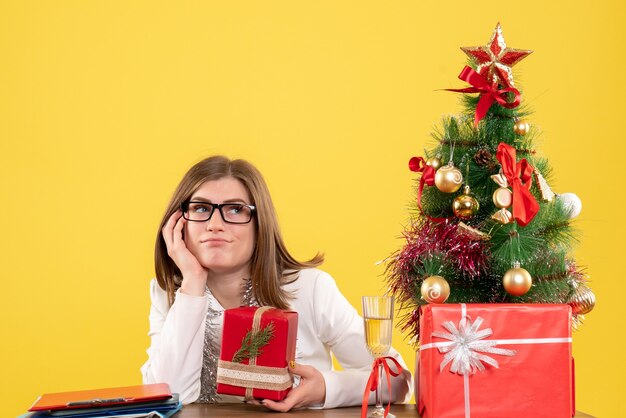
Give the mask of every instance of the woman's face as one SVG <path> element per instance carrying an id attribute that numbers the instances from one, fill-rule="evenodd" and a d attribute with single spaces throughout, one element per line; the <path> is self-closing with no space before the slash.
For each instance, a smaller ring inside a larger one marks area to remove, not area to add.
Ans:
<path id="1" fill-rule="evenodd" d="M 241 224 L 226 223 L 222 218 L 219 210 L 215 209 L 210 219 L 204 222 L 197 222 L 187 221 L 185 228 L 185 242 L 188 249 L 193 254 L 203 267 L 209 270 L 211 274 L 234 274 L 247 279 L 250 275 L 250 262 L 254 251 L 256 240 L 256 222 L 254 217 L 249 223 Z M 250 196 L 245 186 L 238 180 L 232 177 L 225 177 L 220 179 L 205 182 L 195 191 L 190 200 L 217 204 L 230 203 L 252 204 Z"/>

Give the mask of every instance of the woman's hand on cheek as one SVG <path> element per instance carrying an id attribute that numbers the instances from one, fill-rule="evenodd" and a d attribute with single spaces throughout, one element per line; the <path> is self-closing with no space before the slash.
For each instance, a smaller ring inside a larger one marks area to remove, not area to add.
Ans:
<path id="1" fill-rule="evenodd" d="M 291 370 L 292 374 L 299 375 L 301 378 L 300 384 L 289 392 L 286 398 L 279 402 L 266 399 L 261 402 L 264 406 L 270 409 L 282 412 L 286 412 L 292 409 L 315 405 L 322 405 L 325 401 L 325 382 L 323 376 L 315 367 L 296 364 Z"/>
<path id="2" fill-rule="evenodd" d="M 178 210 L 172 214 L 162 229 L 162 235 L 164 239 L 169 257 L 173 260 L 182 273 L 183 279 L 181 286 L 181 291 L 186 294 L 200 296 L 204 295 L 208 271 L 201 265 L 193 254 L 188 249 L 183 238 L 183 228 L 187 221 L 182 216 L 182 212 Z"/>

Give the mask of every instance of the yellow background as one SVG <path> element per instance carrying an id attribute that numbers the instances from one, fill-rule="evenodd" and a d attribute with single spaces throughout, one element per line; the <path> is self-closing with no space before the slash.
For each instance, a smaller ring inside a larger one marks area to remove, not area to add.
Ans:
<path id="1" fill-rule="evenodd" d="M 600 417 L 626 416 L 623 353 L 624 187 L 624 6 L 622 1 L 518 1 L 514 2 L 306 1 L 213 2 L 209 1 L 4 1 L 0 4 L 0 227 L 1 289 L 0 397 L 3 417 L 23 412 L 43 392 L 138 384 L 148 342 L 148 283 L 153 274 L 153 243 L 164 207 L 183 173 L 200 158 L 217 153 L 250 159 L 261 169 L 270 185 L 287 243 L 298 258 L 308 258 L 320 249 L 327 255 L 324 269 L 331 273 L 348 299 L 358 308 L 361 295 L 384 292 L 383 268 L 374 264 L 402 245 L 399 235 L 408 218 L 414 176 L 406 167 L 409 158 L 432 146 L 429 135 L 443 114 L 459 112 L 458 94 L 435 90 L 465 86 L 455 78 L 467 60 L 458 47 L 486 44 L 497 21 L 501 21 L 508 46 L 536 50 L 516 67 L 516 80 L 524 89 L 524 102 L 536 112 L 529 120 L 543 131 L 539 148 L 553 163 L 555 192 L 576 192 L 583 200 L 583 212 L 577 221 L 582 238 L 575 257 L 588 268 L 599 303 L 575 338 L 577 408 Z M 393 338 L 411 368 L 413 352 L 398 332 Z M 550 385 L 537 375 L 538 384 Z"/>

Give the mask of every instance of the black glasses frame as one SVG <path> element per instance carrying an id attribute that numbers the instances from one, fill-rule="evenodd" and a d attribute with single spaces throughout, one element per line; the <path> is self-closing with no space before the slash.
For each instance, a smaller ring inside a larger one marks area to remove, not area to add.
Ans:
<path id="1" fill-rule="evenodd" d="M 184 219 L 193 222 L 208 222 L 212 217 L 215 212 L 217 208 L 219 212 L 222 219 L 225 223 L 236 224 L 246 224 L 250 222 L 256 212 L 256 206 L 240 203 L 226 203 L 218 204 L 201 201 L 189 201 L 185 202 L 182 202 L 180 206 Z M 235 222 L 226 220 L 223 212 L 223 207 L 228 207 L 231 206 L 241 206 L 249 208 L 251 210 L 250 219 L 245 222 Z M 197 220 L 191 219 L 186 215 L 189 209 L 189 205 L 193 203 L 201 204 L 211 206 L 211 212 L 206 220 Z"/>

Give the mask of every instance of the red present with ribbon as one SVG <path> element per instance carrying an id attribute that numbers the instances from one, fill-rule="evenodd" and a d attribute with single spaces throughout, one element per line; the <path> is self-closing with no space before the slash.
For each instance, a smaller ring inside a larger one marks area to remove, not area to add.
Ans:
<path id="1" fill-rule="evenodd" d="M 575 415 L 571 339 L 571 309 L 568 305 L 546 304 L 431 304 L 421 308 L 419 365 L 416 372 L 416 402 L 421 418 L 516 418 L 530 416 L 538 418 L 567 418 Z"/>
<path id="2" fill-rule="evenodd" d="M 293 379 L 288 369 L 289 362 L 295 360 L 295 352 L 298 318 L 297 313 L 268 307 L 241 307 L 225 311 L 220 357 L 217 373 L 217 393 L 230 395 L 243 396 L 247 399 L 269 399 L 279 401 L 285 398 L 293 386 Z"/>

